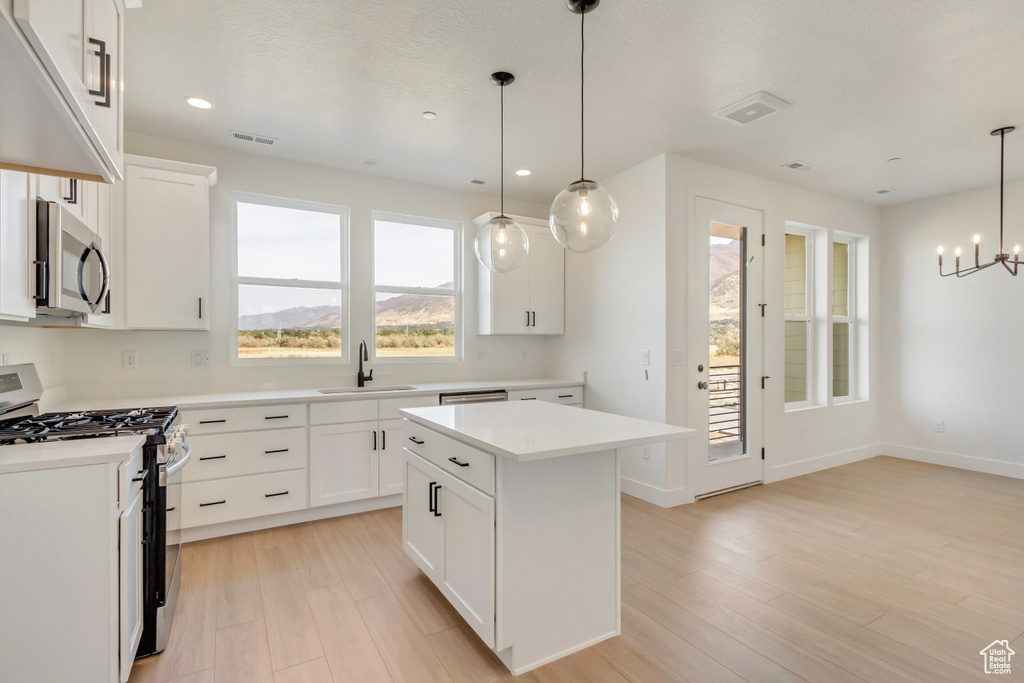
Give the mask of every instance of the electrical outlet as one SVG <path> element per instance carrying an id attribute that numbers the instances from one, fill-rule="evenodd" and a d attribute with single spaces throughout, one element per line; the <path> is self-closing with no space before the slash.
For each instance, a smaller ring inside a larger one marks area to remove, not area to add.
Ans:
<path id="1" fill-rule="evenodd" d="M 801 426 L 798 429 L 798 438 L 800 441 L 804 441 L 806 436 L 805 431 L 805 427 Z"/>
<path id="2" fill-rule="evenodd" d="M 5 353 L 0 354 L 0 365 L 6 366 L 13 364 L 13 354 L 7 352 L 3 352 Z"/>
<path id="3" fill-rule="evenodd" d="M 208 366 L 210 362 L 210 351 L 192 351 L 192 367 Z"/>
<path id="4" fill-rule="evenodd" d="M 136 369 L 138 361 L 137 356 L 137 352 L 133 351 L 123 351 L 123 368 L 128 369 Z"/>
<path id="5" fill-rule="evenodd" d="M 650 350 L 642 350 L 642 359 L 641 361 L 643 366 L 650 366 Z"/>
<path id="6" fill-rule="evenodd" d="M 938 433 L 945 433 L 945 420 L 935 420 L 934 425 L 934 431 Z"/>
<path id="7" fill-rule="evenodd" d="M 643 447 L 642 455 L 641 456 L 643 460 L 650 460 L 650 445 L 646 443 Z"/>

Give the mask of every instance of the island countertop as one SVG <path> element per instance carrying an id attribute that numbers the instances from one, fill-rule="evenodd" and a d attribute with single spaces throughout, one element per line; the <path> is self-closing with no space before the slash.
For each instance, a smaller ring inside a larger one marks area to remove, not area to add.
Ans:
<path id="1" fill-rule="evenodd" d="M 402 409 L 400 413 L 413 422 L 480 449 L 517 462 L 524 462 L 687 438 L 696 434 L 695 430 L 666 424 L 575 407 L 537 401 L 517 401 L 460 405 L 449 405 Z"/>

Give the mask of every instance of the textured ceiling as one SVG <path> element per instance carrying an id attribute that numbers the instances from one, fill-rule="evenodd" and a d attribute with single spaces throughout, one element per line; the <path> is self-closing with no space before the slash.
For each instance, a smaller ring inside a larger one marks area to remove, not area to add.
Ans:
<path id="1" fill-rule="evenodd" d="M 588 177 L 602 178 L 665 151 L 880 206 L 998 182 L 998 146 L 987 131 L 1007 123 L 1023 129 L 1008 139 L 1008 178 L 1024 177 L 1024 89 L 1020 88 L 1024 61 L 1024 1 L 1008 0 L 606 0 L 587 20 Z M 498 90 L 487 78 L 493 70 L 510 70 L 518 79 L 506 91 L 506 178 L 508 195 L 546 203 L 578 174 L 578 20 L 560 0 L 145 0 L 141 9 L 128 10 L 126 36 L 126 127 L 132 131 L 208 143 L 438 185 L 470 189 L 471 178 L 498 181 Z M 713 117 L 711 112 L 762 89 L 792 103 L 788 109 L 742 128 Z M 231 128 L 278 138 L 272 150 L 228 139 Z M 210 99 L 216 108 L 199 112 L 183 103 L 190 94 Z M 803 174 L 779 167 L 798 158 L 816 168 Z M 372 171 L 360 163 L 368 157 L 382 162 Z M 525 166 L 534 173 L 519 179 L 511 171 Z M 439 114 L 433 122 L 421 118 L 426 109 Z"/>

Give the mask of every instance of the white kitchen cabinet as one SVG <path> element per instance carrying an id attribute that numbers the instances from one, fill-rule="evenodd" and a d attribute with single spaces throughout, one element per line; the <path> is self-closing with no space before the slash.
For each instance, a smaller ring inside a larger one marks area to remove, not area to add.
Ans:
<path id="1" fill-rule="evenodd" d="M 444 524 L 443 517 L 435 512 L 435 489 L 438 483 L 437 469 L 414 455 L 406 455 L 404 463 L 404 482 L 406 491 L 403 508 L 403 543 L 407 552 L 411 552 L 421 569 L 436 583 L 440 579 L 444 557 Z"/>
<path id="2" fill-rule="evenodd" d="M 379 453 L 379 495 L 401 494 L 403 487 L 403 428 L 404 420 L 399 418 L 380 422 L 379 427 L 380 448 Z"/>
<path id="3" fill-rule="evenodd" d="M 478 267 L 479 334 L 488 335 L 564 335 L 564 250 L 553 237 L 546 222 L 522 217 L 513 217 L 529 235 L 529 253 L 523 265 L 509 273 L 495 273 L 483 267 Z M 479 226 L 496 214 L 487 213 L 473 221 Z"/>
<path id="4" fill-rule="evenodd" d="M 2 112 L 11 123 L 0 135 L 0 162 L 113 183 L 123 177 L 123 106 L 122 102 L 124 21 L 124 0 L 15 0 L 0 6 L 0 53 L 5 66 L 0 81 L 4 92 L 18 92 L 20 96 L 7 103 Z"/>
<path id="5" fill-rule="evenodd" d="M 378 472 L 379 440 L 377 422 L 359 422 L 335 425 L 310 427 L 310 507 L 334 504 L 378 496 Z"/>
<path id="6" fill-rule="evenodd" d="M 142 547 L 143 538 L 142 507 L 143 495 L 140 487 L 133 500 L 121 515 L 119 522 L 119 606 L 120 682 L 125 683 L 128 679 L 132 664 L 141 639 L 143 624 L 143 565 Z"/>
<path id="7" fill-rule="evenodd" d="M 35 256 L 35 224 L 31 201 L 30 174 L 2 169 L 0 173 L 0 320 L 27 321 L 35 317 L 35 274 L 33 263 Z"/>
<path id="8" fill-rule="evenodd" d="M 209 330 L 209 187 L 215 180 L 215 168 L 129 156 L 126 160 L 125 201 L 125 276 L 124 281 L 126 327 L 132 329 Z"/>

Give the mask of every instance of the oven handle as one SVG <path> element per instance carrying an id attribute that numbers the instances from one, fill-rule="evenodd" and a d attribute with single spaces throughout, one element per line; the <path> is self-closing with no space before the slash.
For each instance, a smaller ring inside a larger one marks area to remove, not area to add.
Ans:
<path id="1" fill-rule="evenodd" d="M 188 462 L 190 460 L 191 454 L 190 446 L 186 443 L 181 443 L 180 447 L 184 450 L 184 454 L 175 460 L 170 466 L 166 467 L 164 474 L 167 479 L 179 472 Z M 163 483 L 166 485 L 166 479 Z"/>

